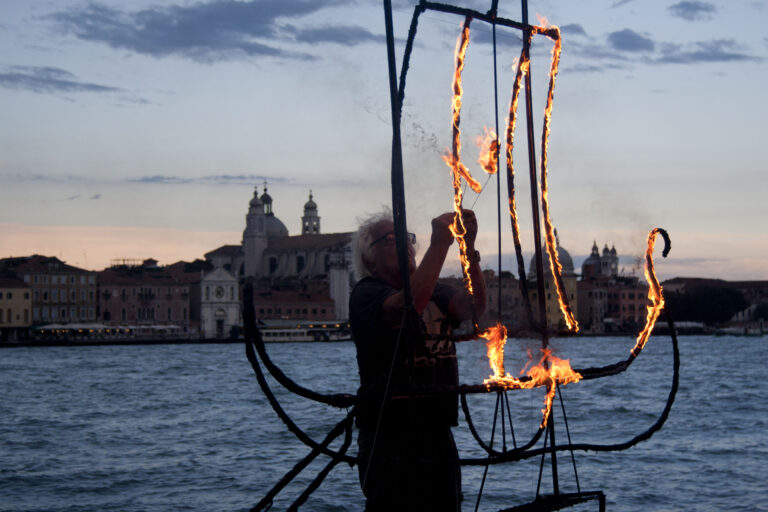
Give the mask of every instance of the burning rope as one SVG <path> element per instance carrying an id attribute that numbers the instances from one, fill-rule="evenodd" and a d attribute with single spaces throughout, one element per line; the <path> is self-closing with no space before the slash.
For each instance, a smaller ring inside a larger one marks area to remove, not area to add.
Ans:
<path id="1" fill-rule="evenodd" d="M 635 358 L 644 347 L 649 337 L 661 311 L 664 307 L 665 301 L 663 295 L 662 288 L 655 273 L 652 254 L 657 236 L 661 234 L 665 242 L 665 247 L 662 254 L 665 258 L 671 247 L 671 243 L 667 232 L 661 228 L 655 228 L 649 233 L 645 258 L 646 262 L 644 272 L 644 274 L 649 286 L 648 297 L 652 304 L 647 307 L 647 316 L 645 326 L 638 336 L 636 344 L 630 352 Z"/>
<path id="2" fill-rule="evenodd" d="M 568 329 L 574 332 L 578 332 L 578 323 L 570 307 L 562 278 L 562 266 L 559 260 L 557 250 L 557 242 L 549 211 L 547 169 L 548 163 L 548 143 L 555 82 L 557 74 L 562 46 L 559 29 L 556 25 L 548 27 L 535 27 L 536 32 L 545 34 L 555 42 L 552 52 L 549 86 L 544 118 L 541 147 L 542 152 L 541 161 L 541 195 L 546 237 L 546 247 L 549 257 L 550 267 L 556 288 L 560 307 Z"/>
<path id="3" fill-rule="evenodd" d="M 450 228 L 454 238 L 458 241 L 465 286 L 470 294 L 474 294 L 471 276 L 469 271 L 470 263 L 467 253 L 467 244 L 465 239 L 466 231 L 462 211 L 463 194 L 461 180 L 464 179 L 474 192 L 479 193 L 482 189 L 481 184 L 471 176 L 470 172 L 462 162 L 460 154 L 461 150 L 461 141 L 460 118 L 463 91 L 462 86 L 462 74 L 466 52 L 469 43 L 470 25 L 473 17 L 467 16 L 464 22 L 461 34 L 457 41 L 455 53 L 456 61 L 453 83 L 452 114 L 452 150 L 450 154 L 443 157 L 447 165 L 451 168 L 454 192 L 454 221 Z"/>

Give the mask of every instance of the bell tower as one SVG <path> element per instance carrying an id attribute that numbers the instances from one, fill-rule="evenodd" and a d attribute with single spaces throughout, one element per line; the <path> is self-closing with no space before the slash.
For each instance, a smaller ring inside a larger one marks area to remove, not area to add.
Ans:
<path id="1" fill-rule="evenodd" d="M 313 234 L 320 234 L 320 219 L 317 213 L 317 205 L 313 200 L 312 192 L 310 189 L 309 199 L 304 206 L 304 214 L 301 219 L 302 227 L 302 235 Z"/>

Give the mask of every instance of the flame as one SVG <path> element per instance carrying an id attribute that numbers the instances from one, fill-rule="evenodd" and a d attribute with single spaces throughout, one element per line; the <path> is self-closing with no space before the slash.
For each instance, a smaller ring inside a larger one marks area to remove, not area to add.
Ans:
<path id="1" fill-rule="evenodd" d="M 505 376 L 504 361 L 504 349 L 507 339 L 507 330 L 505 326 L 499 323 L 497 325 L 490 327 L 480 334 L 481 337 L 487 340 L 487 354 L 490 365 L 494 372 L 491 378 L 501 378 Z"/>
<path id="2" fill-rule="evenodd" d="M 512 224 L 512 228 L 515 247 L 517 248 L 521 246 L 520 235 L 520 230 L 517 213 L 517 209 L 514 191 L 514 166 L 513 159 L 514 137 L 519 99 L 519 94 L 521 87 L 523 77 L 528 73 L 530 65 L 530 61 L 524 47 L 520 57 L 514 62 L 517 69 L 510 102 L 506 133 L 506 158 L 508 191 L 509 213 Z M 529 36 L 529 43 L 532 36 L 531 33 Z"/>
<path id="3" fill-rule="evenodd" d="M 500 386 L 506 389 L 530 389 L 537 387 L 546 386 L 547 390 L 544 407 L 541 411 L 543 416 L 540 427 L 545 428 L 547 423 L 558 384 L 575 383 L 582 379 L 582 375 L 571 368 L 569 360 L 555 357 L 550 349 L 542 349 L 542 356 L 537 365 L 531 366 L 533 360 L 530 352 L 528 362 L 521 372 L 526 374 L 530 378 L 525 380 L 516 378 L 504 373 L 503 377 L 492 376 L 484 381 L 487 387 Z M 491 362 L 495 374 L 497 369 Z M 489 359 L 491 349 L 489 340 Z M 506 330 L 504 336 L 506 342 Z"/>
<path id="4" fill-rule="evenodd" d="M 495 174 L 497 171 L 497 166 L 499 151 L 499 141 L 497 135 L 494 130 L 484 126 L 484 136 L 478 136 L 476 139 L 476 143 L 480 150 L 478 162 L 484 171 L 489 174 Z"/>
<path id="5" fill-rule="evenodd" d="M 656 239 L 660 232 L 659 228 L 654 228 L 648 235 L 647 247 L 645 256 L 646 262 L 644 272 L 646 280 L 649 284 L 648 297 L 652 305 L 647 306 L 647 311 L 646 324 L 639 334 L 637 338 L 636 344 L 631 351 L 632 356 L 637 356 L 644 347 L 663 308 L 664 308 L 665 300 L 663 296 L 663 291 L 655 273 L 653 259 L 653 252 Z"/>
<path id="6" fill-rule="evenodd" d="M 548 158 L 548 143 L 555 82 L 557 74 L 562 46 L 559 29 L 556 25 L 547 27 L 536 27 L 536 31 L 545 34 L 554 40 L 555 44 L 552 50 L 552 55 L 548 93 L 545 110 L 542 140 L 541 171 L 541 187 L 542 207 L 545 229 L 546 247 L 549 258 L 551 272 L 555 283 L 559 305 L 568 329 L 574 332 L 578 332 L 579 326 L 574 314 L 570 307 L 562 279 L 562 265 L 559 260 L 557 252 L 557 244 L 553 226 L 550 216 L 549 207 L 547 174 Z"/>
<path id="7" fill-rule="evenodd" d="M 456 62 L 453 83 L 452 114 L 452 152 L 448 155 L 444 155 L 443 159 L 452 171 L 454 194 L 454 222 L 450 227 L 451 231 L 459 246 L 460 258 L 465 286 L 470 294 L 475 293 L 469 272 L 470 262 L 467 256 L 467 246 L 465 238 L 466 230 L 463 219 L 462 210 L 463 195 L 461 181 L 462 177 L 477 194 L 482 190 L 481 184 L 473 178 L 466 167 L 461 161 L 460 153 L 461 147 L 460 115 L 463 91 L 461 74 L 464 66 L 464 61 L 469 40 L 471 18 L 467 17 L 464 22 L 461 33 L 457 41 L 455 53 Z"/>

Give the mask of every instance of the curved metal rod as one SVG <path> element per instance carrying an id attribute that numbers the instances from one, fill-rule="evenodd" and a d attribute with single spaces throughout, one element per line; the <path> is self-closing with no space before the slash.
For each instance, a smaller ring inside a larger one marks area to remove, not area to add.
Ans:
<path id="1" fill-rule="evenodd" d="M 243 293 L 243 312 L 246 344 L 248 345 L 252 343 L 270 374 L 285 388 L 295 394 L 314 401 L 340 408 L 347 408 L 357 403 L 357 395 L 343 394 L 321 394 L 301 386 L 285 375 L 279 367 L 272 362 L 266 351 L 263 339 L 256 325 L 255 314 L 253 308 L 253 286 L 249 283 L 244 286 Z"/>
<path id="2" fill-rule="evenodd" d="M 654 433 L 661 429 L 668 417 L 675 399 L 679 384 L 680 357 L 677 338 L 669 312 L 667 310 L 667 320 L 670 327 L 673 351 L 673 374 L 672 385 L 665 406 L 656 422 L 647 430 L 626 442 L 606 445 L 582 443 L 561 445 L 554 448 L 555 451 L 596 451 L 600 452 L 624 450 L 650 438 Z M 521 453 L 510 453 L 495 457 L 461 459 L 460 464 L 465 465 L 480 465 L 493 464 L 521 460 L 551 452 L 553 448 L 531 450 Z"/>
<path id="3" fill-rule="evenodd" d="M 259 363 L 250 340 L 255 336 L 260 338 L 258 331 L 255 327 L 255 323 L 252 299 L 249 308 L 245 307 L 243 311 L 246 355 L 256 375 L 259 384 L 273 409 L 290 431 L 302 442 L 314 450 L 333 458 L 341 457 L 343 461 L 352 465 L 358 462 L 357 457 L 351 457 L 327 448 L 327 443 L 318 443 L 307 434 L 292 420 L 281 406 L 269 387 Z M 354 407 L 347 415 L 335 428 L 347 421 L 357 413 Z M 251 288 L 250 284 L 246 285 L 246 289 Z M 243 300 L 247 303 L 247 294 Z"/>

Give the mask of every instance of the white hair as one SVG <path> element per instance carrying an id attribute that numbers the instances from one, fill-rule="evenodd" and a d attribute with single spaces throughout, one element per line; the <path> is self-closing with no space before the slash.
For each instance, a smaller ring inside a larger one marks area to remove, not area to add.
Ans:
<path id="1" fill-rule="evenodd" d="M 366 260 L 370 260 L 370 245 L 372 241 L 372 231 L 375 226 L 383 221 L 393 222 L 393 215 L 390 208 L 386 207 L 382 210 L 362 219 L 358 219 L 359 228 L 354 234 L 352 240 L 353 263 L 357 281 L 372 275 L 371 271 L 367 265 Z"/>

